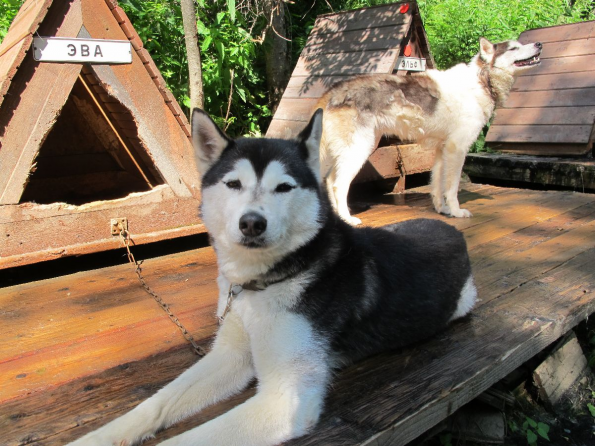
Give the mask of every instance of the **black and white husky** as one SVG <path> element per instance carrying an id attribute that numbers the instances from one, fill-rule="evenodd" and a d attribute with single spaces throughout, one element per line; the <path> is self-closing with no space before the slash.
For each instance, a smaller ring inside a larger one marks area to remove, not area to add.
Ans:
<path id="1" fill-rule="evenodd" d="M 459 64 L 446 71 L 430 70 L 409 76 L 385 75 L 361 76 L 335 84 L 321 99 L 319 105 L 326 112 L 321 147 L 322 167 L 333 206 L 344 220 L 354 225 L 362 223 L 359 219 L 350 215 L 347 200 L 350 184 L 376 146 L 383 135 L 395 135 L 404 140 L 414 140 L 436 153 L 432 174 L 431 188 L 434 207 L 437 212 L 456 217 L 471 217 L 470 211 L 460 208 L 457 196 L 461 172 L 467 152 L 492 115 L 496 105 L 502 105 L 508 96 L 517 73 L 539 63 L 541 43 L 521 45 L 517 40 L 493 44 L 485 39 L 480 39 L 480 52 L 467 64 Z"/>
<path id="2" fill-rule="evenodd" d="M 469 313 L 477 296 L 464 239 L 460 232 L 441 221 L 427 219 L 413 220 L 380 228 L 353 228 L 333 213 L 319 173 L 319 145 L 322 129 L 322 111 L 317 112 L 297 140 L 253 139 L 230 140 L 203 111 L 194 110 L 192 121 L 193 140 L 202 175 L 202 215 L 217 255 L 219 298 L 217 314 L 222 322 L 210 352 L 182 375 L 132 411 L 78 440 L 77 445 L 131 445 L 210 405 L 236 394 L 257 377 L 259 387 L 255 396 L 221 416 L 164 443 L 168 445 L 273 445 L 307 433 L 318 421 L 334 370 L 371 354 L 417 342 L 445 328 L 449 322 Z"/>

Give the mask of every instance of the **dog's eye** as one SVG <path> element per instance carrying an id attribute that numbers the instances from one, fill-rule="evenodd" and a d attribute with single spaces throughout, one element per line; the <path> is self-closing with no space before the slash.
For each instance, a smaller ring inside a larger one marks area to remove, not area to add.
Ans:
<path id="1" fill-rule="evenodd" d="M 231 189 L 236 190 L 240 190 L 242 186 L 241 182 L 238 180 L 233 180 L 225 183 L 226 186 Z"/>
<path id="2" fill-rule="evenodd" d="M 509 48 L 509 51 L 516 51 L 520 49 L 520 47 L 512 47 L 514 48 Z"/>
<path id="3" fill-rule="evenodd" d="M 275 188 L 275 192 L 280 193 L 285 193 L 290 191 L 296 187 L 288 183 L 281 183 Z"/>

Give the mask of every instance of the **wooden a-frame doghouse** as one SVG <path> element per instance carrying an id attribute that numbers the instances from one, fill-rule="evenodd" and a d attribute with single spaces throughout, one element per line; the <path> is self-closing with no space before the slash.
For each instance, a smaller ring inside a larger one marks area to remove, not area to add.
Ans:
<path id="1" fill-rule="evenodd" d="M 595 21 L 528 30 L 522 33 L 518 39 L 523 43 L 540 41 L 543 45 L 540 66 L 528 70 L 519 76 L 506 103 L 496 111 L 496 115 L 486 137 L 486 142 L 490 148 L 499 151 L 532 155 L 584 155 L 591 152 L 595 138 L 595 38 Z"/>
<path id="2" fill-rule="evenodd" d="M 314 111 L 318 100 L 330 86 L 339 81 L 355 75 L 395 73 L 399 75 L 407 75 L 411 72 L 403 68 L 399 62 L 403 56 L 424 59 L 426 68 L 434 68 L 434 63 L 417 4 L 413 2 L 401 2 L 392 4 L 319 16 L 298 61 L 281 101 L 267 132 L 268 137 L 290 138 L 296 136 L 305 126 Z M 404 144 L 383 138 L 354 181 L 363 182 L 382 180 L 398 180 L 395 190 L 404 190 L 406 174 L 430 171 L 435 154 L 415 144 Z"/>
<path id="3" fill-rule="evenodd" d="M 187 120 L 124 12 L 114 0 L 28 0 L 22 6 L 0 48 L 0 226 L 2 230 L 2 248 L 0 252 L 0 269 L 62 257 L 116 248 L 121 242 L 111 232 L 111 218 L 125 218 L 135 243 L 146 243 L 205 231 L 198 216 L 199 181 L 192 148 Z M 32 55 L 33 36 L 124 40 L 132 43 L 132 63 L 119 65 L 78 63 L 48 63 L 35 61 Z"/>

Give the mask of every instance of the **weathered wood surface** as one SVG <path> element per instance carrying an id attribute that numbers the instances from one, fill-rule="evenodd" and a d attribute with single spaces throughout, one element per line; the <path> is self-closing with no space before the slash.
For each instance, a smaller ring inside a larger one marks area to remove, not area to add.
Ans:
<path id="1" fill-rule="evenodd" d="M 470 318 L 456 323 L 430 341 L 411 348 L 370 358 L 341 372 L 331 390 L 322 419 L 314 433 L 290 444 L 404 444 L 424 432 L 563 334 L 595 310 L 595 276 L 592 265 L 595 260 L 595 196 L 580 193 L 531 191 L 464 184 L 459 199 L 475 216 L 469 219 L 450 219 L 433 213 L 427 187 L 401 194 L 364 198 L 353 207 L 373 206 L 357 216 L 374 226 L 420 217 L 442 219 L 462 230 L 468 243 L 480 301 Z M 196 360 L 172 325 L 138 285 L 130 266 L 123 265 L 0 290 L 0 337 L 2 357 L 0 361 L 0 438 L 8 445 L 30 442 L 47 445 L 63 444 L 129 410 Z M 143 266 L 147 281 L 163 296 L 203 345 L 207 345 L 214 330 L 216 260 L 210 247 L 146 261 Z M 229 401 L 208 410 L 159 434 L 151 445 L 216 416 L 252 395 L 252 389 Z"/>
<path id="2" fill-rule="evenodd" d="M 33 34 L 47 13 L 52 0 L 36 1 L 29 0 L 21 9 L 11 24 L 9 32 L 4 38 L 0 47 L 0 105 L 1 105 L 7 92 L 13 77 L 28 51 L 33 40 Z"/>
<path id="3" fill-rule="evenodd" d="M 409 174 L 431 171 L 435 156 L 435 151 L 415 144 L 404 144 L 402 145 L 392 145 L 379 147 L 371 154 L 366 163 L 362 168 L 353 181 L 353 183 L 375 181 L 400 177 L 404 177 Z"/>
<path id="4" fill-rule="evenodd" d="M 595 191 L 595 160 L 582 158 L 578 159 L 508 154 L 468 154 L 463 171 L 473 178 L 529 183 L 541 186 L 555 186 L 571 188 L 577 191 Z M 536 147 L 535 152 L 542 155 L 548 148 L 541 145 Z"/>
<path id="5" fill-rule="evenodd" d="M 137 245 L 185 235 L 204 233 L 205 229 L 198 216 L 198 201 L 193 198 L 177 198 L 169 186 L 161 185 L 148 192 L 131 194 L 127 197 L 120 199 L 95 202 L 79 206 L 56 203 L 45 205 L 30 203 L 0 206 L 0 229 L 3 235 L 3 244 L 0 253 L 0 269 L 40 262 L 68 256 L 84 254 L 117 248 L 121 245 L 119 239 L 111 235 L 110 222 L 112 218 L 124 217 L 128 219 L 130 231 Z"/>
<path id="6" fill-rule="evenodd" d="M 517 153 L 551 155 L 585 154 L 592 149 L 593 139 L 595 96 L 594 64 L 595 60 L 595 44 L 592 38 L 595 31 L 595 21 L 525 31 L 518 39 L 523 43 L 542 41 L 541 65 L 521 73 L 515 83 L 508 99 L 502 108 L 497 111 L 494 121 L 486 137 L 486 141 L 493 149 Z M 543 143 L 541 149 L 534 143 Z"/>

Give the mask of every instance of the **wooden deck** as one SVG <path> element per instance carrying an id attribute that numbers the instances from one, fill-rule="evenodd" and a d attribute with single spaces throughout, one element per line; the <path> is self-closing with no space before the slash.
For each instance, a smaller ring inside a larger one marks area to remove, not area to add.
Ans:
<path id="1" fill-rule="evenodd" d="M 379 225 L 419 217 L 440 218 L 462 230 L 469 246 L 480 302 L 470 318 L 452 325 L 447 331 L 427 342 L 401 352 L 386 353 L 366 360 L 340 372 L 331 391 L 321 420 L 314 433 L 289 443 L 299 445 L 406 444 L 468 402 L 595 311 L 595 195 L 569 192 L 544 192 L 465 184 L 459 198 L 474 215 L 472 219 L 448 219 L 432 212 L 427 188 L 413 189 L 402 195 L 378 196 L 353 202 L 355 208 L 371 207 L 358 215 L 368 225 Z M 171 322 L 140 287 L 130 265 L 121 265 L 0 289 L 0 444 L 32 444 L 59 445 L 78 437 L 130 409 L 197 360 Z M 159 293 L 202 344 L 207 346 L 216 326 L 214 315 L 216 263 L 212 248 L 205 248 L 148 260 L 142 265 L 148 283 Z M 153 444 L 220 414 L 253 394 L 253 389 L 165 431 L 146 444 Z"/>

